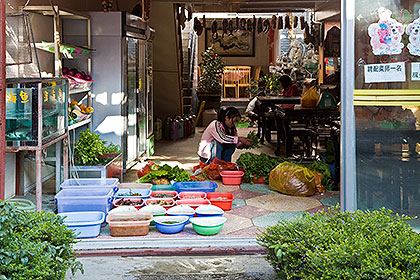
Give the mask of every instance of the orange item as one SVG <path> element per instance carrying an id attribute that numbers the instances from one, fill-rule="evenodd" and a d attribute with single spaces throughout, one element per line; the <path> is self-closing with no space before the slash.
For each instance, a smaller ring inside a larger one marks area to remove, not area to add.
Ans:
<path id="1" fill-rule="evenodd" d="M 242 175 L 243 177 L 244 173 L 243 171 L 223 171 L 219 173 L 222 177 L 222 180 L 223 184 L 228 185 L 240 185 L 242 180 Z"/>
<path id="2" fill-rule="evenodd" d="M 234 170 L 238 170 L 238 166 L 234 163 L 230 162 L 228 162 L 215 158 L 211 163 L 202 169 L 202 173 L 210 180 L 216 180 L 221 179 L 220 174 L 220 172 L 225 171 Z"/>
<path id="3" fill-rule="evenodd" d="M 210 202 L 211 204 L 220 208 L 225 211 L 227 211 L 231 210 L 233 201 L 235 199 L 233 194 L 231 193 L 207 193 L 207 198 Z"/>

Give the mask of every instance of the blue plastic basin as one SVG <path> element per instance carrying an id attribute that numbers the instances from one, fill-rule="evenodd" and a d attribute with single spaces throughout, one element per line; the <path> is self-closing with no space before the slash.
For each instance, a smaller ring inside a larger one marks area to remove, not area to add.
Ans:
<path id="1" fill-rule="evenodd" d="M 57 205 L 58 213 L 67 212 L 76 212 L 97 211 L 107 213 L 112 207 L 112 202 L 113 190 L 108 188 L 79 188 L 77 189 L 64 189 L 60 191 L 56 194 L 55 199 Z"/>
<path id="2" fill-rule="evenodd" d="M 117 193 L 115 194 L 115 198 L 129 197 L 130 198 L 139 198 L 146 199 L 150 197 L 152 191 L 149 189 L 137 189 L 131 188 L 129 189 L 119 189 Z M 137 193 L 140 195 L 136 196 L 132 196 L 133 193 Z"/>
<path id="3" fill-rule="evenodd" d="M 189 221 L 189 217 L 187 216 L 157 216 L 159 217 L 154 217 L 153 220 L 155 223 L 157 229 L 162 233 L 169 234 L 173 234 L 178 233 L 183 230 L 185 226 Z M 165 221 L 176 221 L 179 223 L 173 224 L 164 224 Z"/>
<path id="4" fill-rule="evenodd" d="M 214 192 L 218 185 L 214 182 L 208 181 L 191 181 L 189 182 L 178 182 L 174 183 L 174 187 L 177 192 L 190 191 L 204 192 L 206 193 L 210 192 Z"/>
<path id="5" fill-rule="evenodd" d="M 64 224 L 70 229 L 74 231 L 77 238 L 90 238 L 98 236 L 100 232 L 101 225 L 104 221 L 106 215 L 102 212 L 93 211 L 89 212 L 70 212 L 57 214 L 64 217 Z"/>

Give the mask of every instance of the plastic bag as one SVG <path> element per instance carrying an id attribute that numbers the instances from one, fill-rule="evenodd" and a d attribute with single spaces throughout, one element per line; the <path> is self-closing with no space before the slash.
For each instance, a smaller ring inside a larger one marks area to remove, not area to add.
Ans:
<path id="1" fill-rule="evenodd" d="M 144 164 L 138 171 L 137 173 L 137 177 L 140 178 L 146 175 L 151 171 L 154 170 L 158 170 L 159 168 L 159 166 L 153 162 L 149 160 L 149 161 Z"/>
<path id="2" fill-rule="evenodd" d="M 312 86 L 312 87 L 307 90 L 307 91 L 303 93 L 303 95 L 301 99 L 301 106 L 304 107 L 315 108 L 318 103 L 319 97 L 316 86 Z"/>
<path id="3" fill-rule="evenodd" d="M 202 167 L 202 172 L 205 176 L 206 177 L 211 180 L 216 180 L 221 179 L 220 173 L 221 171 L 238 170 L 238 166 L 234 163 L 230 162 L 228 162 L 215 158 L 210 164 L 203 168 Z"/>
<path id="4" fill-rule="evenodd" d="M 269 189 L 280 192 L 286 194 L 297 196 L 308 196 L 313 195 L 317 191 L 323 192 L 322 190 L 323 188 L 321 184 L 322 175 L 317 172 L 314 172 L 303 166 L 288 162 L 281 163 L 275 168 L 270 172 L 269 181 Z"/>

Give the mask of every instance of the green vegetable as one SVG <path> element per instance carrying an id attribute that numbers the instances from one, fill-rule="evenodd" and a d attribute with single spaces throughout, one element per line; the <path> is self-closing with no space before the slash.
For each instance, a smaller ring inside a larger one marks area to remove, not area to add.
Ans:
<path id="1" fill-rule="evenodd" d="M 308 165 L 306 165 L 307 168 L 313 171 L 316 171 L 323 175 L 322 184 L 323 186 L 329 190 L 331 190 L 330 182 L 332 177 L 331 176 L 330 170 L 328 164 L 325 163 L 321 161 L 314 161 L 314 162 Z"/>
<path id="2" fill-rule="evenodd" d="M 162 166 L 159 166 L 159 169 L 155 171 L 153 170 L 149 172 L 149 173 L 137 180 L 136 179 L 136 183 L 146 183 L 150 182 L 155 179 L 166 178 L 171 181 L 179 182 L 182 181 L 191 181 L 190 174 L 186 171 L 183 169 L 176 166 L 172 168 L 172 167 L 166 164 Z"/>
<path id="3" fill-rule="evenodd" d="M 257 179 L 262 176 L 267 183 L 268 181 L 270 172 L 280 163 L 284 162 L 286 159 L 272 157 L 264 153 L 259 154 L 261 155 L 254 154 L 247 152 L 248 153 L 241 154 L 236 163 L 244 167 L 245 177 L 248 181 L 252 183 L 252 179 L 255 177 Z"/>
<path id="4" fill-rule="evenodd" d="M 259 141 L 259 137 L 258 139 L 257 135 L 255 131 L 250 131 L 247 136 L 247 138 L 251 140 L 252 141 L 250 146 L 246 146 L 245 149 L 247 149 L 260 148 Z"/>
<path id="5" fill-rule="evenodd" d="M 89 129 L 87 129 L 79 134 L 79 138 L 74 147 L 74 150 L 78 161 L 83 165 L 98 165 L 104 163 L 104 159 L 99 158 L 99 156 L 104 154 L 111 153 L 120 153 L 120 147 L 111 143 L 107 148 L 106 141 L 102 140 L 99 135 L 93 132 Z"/>

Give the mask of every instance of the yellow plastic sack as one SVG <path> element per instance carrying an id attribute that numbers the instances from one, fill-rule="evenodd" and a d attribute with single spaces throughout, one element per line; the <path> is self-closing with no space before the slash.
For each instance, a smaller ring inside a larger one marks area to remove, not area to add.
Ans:
<path id="1" fill-rule="evenodd" d="M 280 192 L 284 194 L 292 195 L 297 196 L 309 196 L 315 194 L 316 191 L 322 192 L 325 191 L 320 183 L 322 179 L 322 175 L 316 172 L 314 172 L 305 167 L 289 162 L 281 163 L 275 168 L 270 172 L 269 181 L 269 189 Z"/>
<path id="2" fill-rule="evenodd" d="M 316 86 L 311 86 L 307 91 L 303 93 L 303 95 L 301 99 L 301 106 L 304 107 L 313 108 L 317 106 L 319 99 L 319 95 L 318 95 Z"/>

